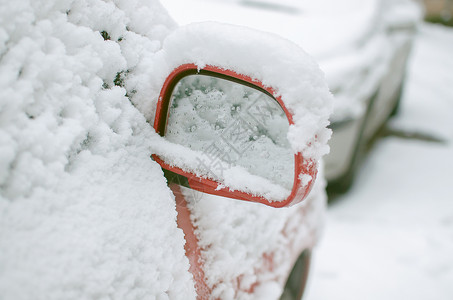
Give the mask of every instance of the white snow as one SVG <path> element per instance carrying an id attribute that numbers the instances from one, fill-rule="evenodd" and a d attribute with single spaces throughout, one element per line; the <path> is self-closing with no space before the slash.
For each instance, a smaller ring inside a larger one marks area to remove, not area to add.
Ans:
<path id="1" fill-rule="evenodd" d="M 228 0 L 211 1 L 207 0 L 193 0 L 189 2 L 178 0 L 162 0 L 162 2 L 176 21 L 183 25 L 196 21 L 216 20 L 216 21 L 240 25 L 258 29 L 280 35 L 300 45 L 309 53 L 315 56 L 320 60 L 343 53 L 349 53 L 354 45 L 362 40 L 372 31 L 375 20 L 379 13 L 380 0 L 351 0 L 335 1 L 329 0 L 307 1 L 302 0 L 296 1 L 286 1 L 287 3 L 277 0 L 258 1 Z M 264 2 L 279 5 L 283 5 L 293 8 L 290 10 L 279 10 L 274 7 L 259 4 Z M 249 5 L 252 1 L 257 5 Z M 336 32 L 333 36 L 332 31 Z"/>
<path id="2" fill-rule="evenodd" d="M 453 294 L 453 201 L 453 155 L 453 56 L 453 28 L 424 24 L 419 33 L 411 60 L 400 114 L 389 124 L 392 129 L 429 136 L 444 141 L 440 143 L 418 140 L 412 140 L 390 137 L 380 140 L 362 167 L 352 191 L 340 199 L 329 209 L 325 235 L 315 254 L 314 266 L 306 299 L 412 299 L 416 300 L 433 299 L 444 300 L 451 299 Z"/>
<path id="3" fill-rule="evenodd" d="M 142 114 L 131 103 L 126 94 L 142 109 L 151 109 L 160 89 L 153 90 L 149 82 L 154 69 L 147 68 L 161 45 L 162 39 L 176 26 L 157 1 L 29 1 L 2 1 L 0 15 L 0 299 L 188 299 L 196 296 L 185 252 L 183 232 L 177 228 L 174 197 L 167 187 L 161 168 L 150 159 L 150 137 L 154 131 Z"/>

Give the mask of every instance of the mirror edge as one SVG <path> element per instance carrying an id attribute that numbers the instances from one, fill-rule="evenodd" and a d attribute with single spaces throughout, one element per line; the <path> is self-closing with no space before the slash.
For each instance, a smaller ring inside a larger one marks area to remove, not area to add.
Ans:
<path id="1" fill-rule="evenodd" d="M 316 179 L 318 168 L 318 163 L 311 160 L 305 161 L 300 152 L 295 154 L 295 168 L 293 186 L 290 194 L 286 200 L 282 201 L 272 201 L 260 196 L 256 196 L 240 191 L 233 191 L 217 182 L 206 178 L 203 178 L 174 166 L 167 164 L 156 154 L 151 155 L 154 160 L 164 169 L 186 177 L 188 180 L 190 188 L 198 191 L 220 196 L 232 198 L 245 201 L 261 203 L 276 208 L 287 207 L 302 202 L 307 196 L 311 190 Z M 164 136 L 172 91 L 180 79 L 191 74 L 199 74 L 203 71 L 207 71 L 214 74 L 220 75 L 221 78 L 241 83 L 245 83 L 266 92 L 278 102 L 287 116 L 290 125 L 294 124 L 292 116 L 284 104 L 280 96 L 276 96 L 274 88 L 264 86 L 261 82 L 250 77 L 230 70 L 210 65 L 200 68 L 196 64 L 190 63 L 181 65 L 173 70 L 167 77 L 162 87 L 157 104 L 154 122 L 154 129 L 160 136 Z M 300 175 L 309 175 L 311 178 L 304 184 Z"/>

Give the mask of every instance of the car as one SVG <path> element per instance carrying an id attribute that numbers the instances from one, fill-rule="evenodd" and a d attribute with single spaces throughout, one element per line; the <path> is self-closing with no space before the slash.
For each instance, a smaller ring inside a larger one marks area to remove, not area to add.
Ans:
<path id="1" fill-rule="evenodd" d="M 409 0 L 351 0 L 337 1 L 329 0 L 313 1 L 291 0 L 280 1 L 274 0 L 221 0 L 217 1 L 201 0 L 184 1 L 178 0 L 164 0 L 163 2 L 173 17 L 181 24 L 211 20 L 245 26 L 273 33 L 286 38 L 298 44 L 317 60 L 325 73 L 330 88 L 336 99 L 330 127 L 334 133 L 330 142 L 331 152 L 325 159 L 325 174 L 329 184 L 329 191 L 342 193 L 347 191 L 352 184 L 355 172 L 366 147 L 392 114 L 396 114 L 404 83 L 406 64 L 417 27 L 422 15 L 421 5 L 417 1 Z"/>
<path id="2" fill-rule="evenodd" d="M 291 41 L 254 30 L 212 22 L 177 27 L 158 0 L 110 1 L 20 1 L 1 4 L 0 17 L 0 299 L 271 299 L 301 296 L 307 276 L 311 252 L 322 231 L 326 200 L 322 156 L 328 152 L 329 119 L 334 100 L 316 62 Z"/>

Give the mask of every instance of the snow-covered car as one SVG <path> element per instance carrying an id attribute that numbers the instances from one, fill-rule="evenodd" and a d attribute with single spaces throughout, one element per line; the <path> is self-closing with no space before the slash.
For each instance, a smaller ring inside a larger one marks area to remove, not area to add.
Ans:
<path id="1" fill-rule="evenodd" d="M 180 0 L 162 0 L 170 13 L 179 23 L 184 24 L 196 21 L 212 20 L 250 27 L 277 34 L 298 44 L 318 61 L 327 78 L 329 86 L 336 99 L 334 112 L 331 118 L 331 127 L 334 133 L 330 142 L 331 152 L 326 158 L 326 177 L 331 187 L 338 191 L 345 191 L 352 182 L 354 171 L 364 147 L 388 119 L 391 114 L 396 112 L 404 81 L 406 64 L 417 24 L 422 14 L 420 5 L 414 0 L 325 0 L 315 1 L 293 0 L 221 0 L 217 1 L 201 0 L 184 1 Z"/>
<path id="2" fill-rule="evenodd" d="M 319 66 L 298 46 L 282 38 L 238 26 L 207 23 L 178 27 L 157 0 L 85 0 L 77 1 L 22 0 L 0 4 L 0 299 L 274 299 L 302 292 L 309 265 L 310 253 L 322 229 L 326 198 L 323 170 L 318 171 L 322 156 L 328 152 L 329 117 L 333 107 L 333 99 Z M 208 159 L 230 157 L 239 149 L 238 164 L 226 159 L 221 173 L 214 174 L 214 166 L 204 167 Z M 216 143 L 214 132 L 219 133 L 229 148 Z M 224 149 L 217 157 L 209 149 Z"/>

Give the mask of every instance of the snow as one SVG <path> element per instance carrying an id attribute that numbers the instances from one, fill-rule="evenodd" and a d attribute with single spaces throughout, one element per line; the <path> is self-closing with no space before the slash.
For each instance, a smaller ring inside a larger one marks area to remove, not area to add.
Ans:
<path id="1" fill-rule="evenodd" d="M 275 0 L 259 1 L 238 1 L 220 0 L 216 1 L 194 0 L 189 3 L 179 0 L 161 0 L 175 20 L 181 24 L 186 24 L 196 21 L 205 21 L 212 20 L 245 26 L 258 29 L 280 35 L 302 46 L 307 52 L 321 60 L 326 57 L 336 56 L 340 53 L 349 53 L 352 46 L 368 35 L 373 29 L 374 22 L 379 12 L 380 0 L 354 0 L 334 1 L 330 0 L 310 1 L 288 1 L 284 2 Z M 290 7 L 292 10 L 282 10 L 274 9 L 279 5 Z M 267 2 L 276 6 L 265 6 Z M 335 35 L 330 34 L 333 30 L 337 31 Z M 257 5 L 249 5 L 253 2 Z"/>
<path id="2" fill-rule="evenodd" d="M 403 139 L 392 136 L 381 139 L 364 164 L 351 192 L 340 199 L 329 209 L 325 234 L 314 256 L 314 266 L 306 299 L 433 299 L 446 300 L 452 298 L 453 266 L 453 225 L 453 187 L 451 183 L 453 162 L 453 106 L 452 73 L 453 29 L 434 25 L 424 24 L 420 29 L 411 60 L 400 113 L 389 125 L 392 130 L 418 134 L 422 139 Z M 423 141 L 423 137 L 430 137 L 441 142 Z"/>
<path id="3" fill-rule="evenodd" d="M 453 81 L 452 76 L 447 70 L 453 69 L 453 63 L 450 53 L 447 49 L 451 49 L 452 45 L 452 37 L 451 30 L 447 30 L 442 27 L 424 25 L 420 30 L 421 34 L 414 50 L 414 63 L 409 68 L 407 87 L 405 91 L 405 98 L 410 99 L 412 105 L 404 103 L 404 110 L 397 119 L 392 120 L 392 126 L 403 130 L 424 133 L 447 142 L 451 141 L 453 135 L 452 118 L 451 120 L 452 104 L 450 100 L 453 94 L 451 85 Z"/>
<path id="4" fill-rule="evenodd" d="M 154 132 L 140 111 L 132 105 L 126 94 L 143 110 L 150 96 L 157 100 L 159 89 L 154 90 L 148 82 L 154 70 L 146 68 L 162 45 L 162 39 L 176 26 L 157 1 L 24 1 L 1 3 L 0 16 L 0 285 L 0 299 L 142 299 L 146 298 L 177 299 L 195 298 L 195 291 L 184 249 L 184 234 L 177 228 L 174 196 L 167 187 L 161 168 L 150 159 L 150 137 Z"/>

